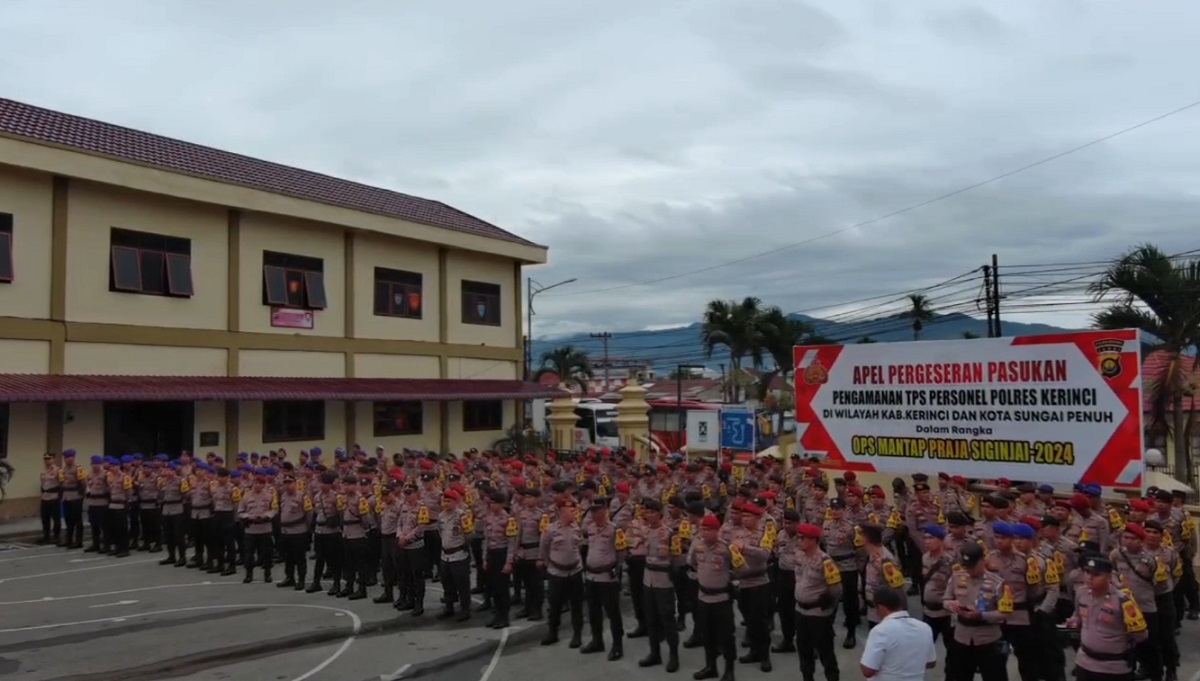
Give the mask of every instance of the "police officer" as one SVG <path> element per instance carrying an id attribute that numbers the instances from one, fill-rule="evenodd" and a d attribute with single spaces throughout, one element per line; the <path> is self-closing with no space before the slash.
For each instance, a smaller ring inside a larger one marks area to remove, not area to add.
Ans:
<path id="1" fill-rule="evenodd" d="M 665 668 L 668 673 L 677 672 L 679 665 L 678 649 L 679 639 L 675 613 L 675 592 L 670 577 L 672 536 L 662 517 L 663 506 L 659 500 L 647 498 L 643 502 L 643 516 L 647 526 L 644 539 L 646 543 L 646 571 L 644 576 L 643 591 L 645 602 L 644 608 L 649 639 L 650 653 L 638 662 L 639 667 L 645 668 L 662 664 L 661 645 L 665 640 L 668 646 L 668 658 Z M 762 568 L 765 577 L 765 559 Z"/>
<path id="2" fill-rule="evenodd" d="M 341 533 L 342 515 L 346 499 L 334 488 L 338 481 L 337 473 L 332 471 L 323 471 L 313 501 L 315 518 L 314 537 L 315 559 L 312 584 L 306 589 L 306 593 L 316 593 L 322 591 L 321 579 L 325 576 L 327 568 L 333 575 L 333 583 L 327 594 L 334 595 L 340 592 L 341 582 L 341 568 L 343 552 Z"/>
<path id="3" fill-rule="evenodd" d="M 834 648 L 834 621 L 838 602 L 842 599 L 842 582 L 841 571 L 834 560 L 819 547 L 822 536 L 821 528 L 812 524 L 803 524 L 796 527 L 797 544 L 793 559 L 794 567 L 796 626 L 796 644 L 803 681 L 814 681 L 816 662 L 819 658 L 827 681 L 836 681 L 841 677 Z"/>
<path id="4" fill-rule="evenodd" d="M 1007 614 L 1003 625 L 1004 637 L 1012 647 L 1018 663 L 1018 670 L 1022 681 L 1035 681 L 1039 676 L 1039 649 L 1035 631 L 1031 626 L 1031 604 L 1036 598 L 1036 592 L 1042 588 L 1043 572 L 1036 564 L 1036 557 L 1032 558 L 1017 550 L 1014 544 L 1020 533 L 1018 526 L 1011 523 L 997 522 L 992 525 L 994 535 L 995 549 L 989 553 L 985 562 L 988 568 L 1003 580 L 1006 592 L 1011 595 L 1013 602 L 1013 611 Z"/>
<path id="5" fill-rule="evenodd" d="M 845 504 L 842 499 L 834 498 L 829 501 L 829 517 L 824 523 L 822 529 L 826 551 L 830 554 L 841 573 L 843 608 L 846 633 L 843 648 L 850 649 L 856 647 L 856 632 L 860 622 L 859 583 L 859 550 L 863 545 L 863 536 L 857 526 L 845 517 Z"/>
<path id="6" fill-rule="evenodd" d="M 516 619 L 527 618 L 531 621 L 538 621 L 542 619 L 544 596 L 544 578 L 537 566 L 541 534 L 552 522 L 550 515 L 541 505 L 542 492 L 539 488 L 530 486 L 523 478 L 514 478 L 511 485 L 518 496 L 518 505 L 514 511 L 519 530 L 513 579 L 521 586 L 524 604 L 515 614 Z"/>
<path id="7" fill-rule="evenodd" d="M 297 482 L 294 476 L 283 477 L 283 490 L 279 497 L 279 518 L 281 549 L 285 567 L 285 579 L 277 584 L 278 588 L 292 587 L 296 590 L 304 590 L 307 576 L 308 531 L 314 506 L 310 496 L 297 490 Z"/>
<path id="8" fill-rule="evenodd" d="M 569 644 L 569 648 L 578 648 L 582 646 L 583 602 L 582 558 L 580 549 L 582 538 L 580 530 L 576 522 L 577 504 L 572 497 L 560 497 L 555 503 L 558 514 L 557 520 L 547 526 L 540 539 L 538 569 L 547 572 L 547 598 L 548 602 L 547 633 L 541 642 L 542 645 L 553 645 L 559 642 L 559 631 L 564 605 L 569 605 L 572 629 L 572 637 Z"/>
<path id="9" fill-rule="evenodd" d="M 500 490 L 491 490 L 487 499 L 488 509 L 483 524 L 482 535 L 484 560 L 483 564 L 487 590 L 490 594 L 493 607 L 493 618 L 486 626 L 496 629 L 502 629 L 510 625 L 509 617 L 511 602 L 511 576 L 514 568 L 519 530 L 518 522 L 507 510 L 510 499 L 507 492 Z"/>
<path id="10" fill-rule="evenodd" d="M 456 490 L 448 490 L 443 493 L 444 507 L 438 515 L 438 531 L 441 556 L 440 572 L 444 590 L 444 610 L 438 615 L 439 619 L 455 618 L 459 622 L 468 621 L 471 616 L 470 556 L 468 538 L 474 532 L 474 519 L 470 512 L 461 506 L 462 497 Z M 455 614 L 455 605 L 459 605 L 459 612 Z"/>
<path id="11" fill-rule="evenodd" d="M 800 521 L 800 514 L 794 510 L 786 510 L 783 515 L 783 523 L 775 542 L 774 550 L 777 568 L 772 584 L 774 590 L 775 608 L 779 617 L 782 640 L 771 648 L 773 653 L 788 653 L 795 652 L 795 555 L 798 548 L 798 539 L 796 529 Z"/>
<path id="12" fill-rule="evenodd" d="M 944 668 L 947 681 L 952 680 L 951 671 L 955 649 L 954 644 L 953 619 L 950 612 L 945 609 L 944 602 L 945 593 L 954 572 L 954 558 L 946 552 L 944 543 L 947 533 L 945 529 L 935 524 L 923 526 L 924 544 L 922 581 L 924 585 L 922 596 L 923 620 L 932 630 L 935 643 L 940 638 L 944 643 L 946 650 Z"/>
<path id="13" fill-rule="evenodd" d="M 63 465 L 59 472 L 62 489 L 63 512 L 66 534 L 63 544 L 65 548 L 70 549 L 82 548 L 83 541 L 83 500 L 85 493 L 87 477 L 87 470 L 81 466 L 76 466 L 76 452 L 72 448 L 63 452 Z"/>
<path id="14" fill-rule="evenodd" d="M 249 491 L 243 496 L 238 509 L 238 517 L 245 526 L 244 584 L 252 582 L 255 564 L 258 563 L 263 568 L 264 583 L 271 583 L 273 550 L 272 543 L 272 522 L 278 513 L 278 503 L 275 490 L 266 483 L 275 476 L 272 469 L 261 468 L 256 470 L 253 485 Z M 211 500 L 207 497 L 210 506 Z"/>
<path id="15" fill-rule="evenodd" d="M 396 539 L 401 551 L 401 599 L 396 607 L 401 611 L 410 610 L 413 617 L 421 617 L 424 612 L 425 586 L 425 576 L 428 571 L 426 550 L 424 545 L 425 533 L 420 518 L 423 507 L 419 493 L 419 487 L 413 482 L 408 482 L 404 488 L 403 509 L 397 524 Z"/>
<path id="16" fill-rule="evenodd" d="M 876 589 L 882 586 L 886 586 L 896 589 L 902 589 L 904 585 L 904 576 L 897 558 L 882 544 L 884 528 L 878 525 L 867 524 L 861 527 L 866 557 L 865 572 L 865 584 L 862 603 L 866 610 L 869 629 L 878 623 L 879 614 L 874 605 L 873 595 Z M 921 553 L 924 549 L 923 543 L 916 554 L 915 560 L 921 560 Z M 914 580 L 919 580 L 920 576 L 919 572 L 914 575 Z M 923 538 L 923 533 L 914 535 L 918 538 Z"/>
<path id="17" fill-rule="evenodd" d="M 700 521 L 700 540 L 694 543 L 688 558 L 689 565 L 696 572 L 698 592 L 694 616 L 696 632 L 705 649 L 705 666 L 693 674 L 693 679 L 700 680 L 718 678 L 717 663 L 718 655 L 724 659 L 724 671 L 719 681 L 735 681 L 734 664 L 736 656 L 732 599 L 732 555 L 729 545 L 719 538 L 721 523 L 718 517 L 710 515 Z"/>
<path id="18" fill-rule="evenodd" d="M 609 622 L 612 645 L 608 658 L 611 662 L 623 658 L 624 628 L 619 604 L 620 594 L 620 569 L 628 543 L 624 531 L 616 527 L 609 517 L 610 500 L 601 496 L 593 498 L 589 516 L 585 523 L 583 530 L 587 548 L 584 574 L 591 639 L 580 651 L 585 654 L 603 652 L 605 648 L 603 626 L 606 616 Z"/>
<path id="19" fill-rule="evenodd" d="M 955 616 L 954 638 L 956 647 L 952 677 L 960 681 L 970 681 L 978 671 L 983 681 L 1003 681 L 1007 679 L 1001 626 L 1012 609 L 1011 594 L 1007 593 L 1004 580 L 988 571 L 984 558 L 985 549 L 977 543 L 967 543 L 961 549 L 958 560 L 963 569 L 956 572 L 945 593 L 943 607 Z"/>
<path id="20" fill-rule="evenodd" d="M 1080 648 L 1076 656 L 1075 678 L 1081 681 L 1107 681 L 1133 678 L 1134 648 L 1148 639 L 1147 622 L 1136 601 L 1112 583 L 1113 565 L 1103 557 L 1092 556 L 1085 559 L 1081 566 L 1086 575 L 1086 585 L 1077 590 L 1075 615 L 1068 621 L 1068 626 L 1080 629 Z"/>
<path id="21" fill-rule="evenodd" d="M 372 601 L 378 604 L 396 603 L 396 590 L 400 583 L 400 558 L 401 550 L 397 540 L 401 515 L 403 508 L 399 495 L 404 483 L 393 479 L 388 485 L 384 494 L 384 505 L 379 517 L 379 539 L 383 592 Z"/>
<path id="22" fill-rule="evenodd" d="M 54 454 L 46 453 L 43 457 L 44 466 L 40 478 L 40 515 L 43 535 L 37 543 L 42 545 L 55 544 L 60 544 L 62 516 L 61 512 L 63 488 L 62 473 L 56 464 Z"/>

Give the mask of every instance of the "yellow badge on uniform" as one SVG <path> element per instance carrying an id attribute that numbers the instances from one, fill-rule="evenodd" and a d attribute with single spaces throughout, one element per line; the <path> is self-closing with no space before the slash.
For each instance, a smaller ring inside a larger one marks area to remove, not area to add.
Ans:
<path id="1" fill-rule="evenodd" d="M 1170 574 L 1164 562 L 1161 557 L 1156 557 L 1156 569 L 1154 575 L 1154 579 L 1155 583 L 1163 583 L 1168 582 L 1170 578 Z"/>
<path id="2" fill-rule="evenodd" d="M 65 469 L 60 469 L 57 475 L 57 478 L 60 483 L 65 481 Z"/>
<path id="3" fill-rule="evenodd" d="M 887 522 L 887 528 L 894 530 L 900 528 L 903 524 L 903 517 L 899 509 L 893 509 Z"/>
<path id="4" fill-rule="evenodd" d="M 707 500 L 711 499 L 712 493 L 711 487 L 705 483 L 701 488 L 702 498 L 707 501 Z"/>
<path id="5" fill-rule="evenodd" d="M 670 548 L 670 554 L 673 556 L 679 556 L 683 555 L 683 538 L 678 533 L 671 537 Z"/>
<path id="6" fill-rule="evenodd" d="M 279 499 L 278 492 L 273 490 L 272 495 L 271 510 L 279 510 Z"/>
<path id="7" fill-rule="evenodd" d="M 939 510 L 937 518 L 937 525 L 946 525 L 947 521 L 945 515 L 941 510 L 939 505 Z"/>
<path id="8" fill-rule="evenodd" d="M 842 582 L 841 573 L 836 564 L 831 558 L 826 558 L 823 564 L 823 568 L 825 580 L 828 586 L 836 586 Z"/>
<path id="9" fill-rule="evenodd" d="M 210 493 L 215 493 L 218 488 L 218 484 L 216 480 L 211 480 L 208 485 Z"/>
<path id="10" fill-rule="evenodd" d="M 794 497 L 789 496 L 786 501 L 785 510 L 792 511 L 796 510 L 796 506 Z"/>
<path id="11" fill-rule="evenodd" d="M 1026 581 L 1028 585 L 1042 584 L 1043 576 L 1040 564 L 1037 558 L 1033 556 L 1029 556 L 1027 560 Z"/>
<path id="12" fill-rule="evenodd" d="M 422 505 L 419 509 L 417 519 L 418 524 L 423 525 L 429 524 L 431 520 L 430 516 L 430 512 L 427 506 Z M 341 503 L 341 499 L 339 496 L 339 504 Z"/>
<path id="13" fill-rule="evenodd" d="M 625 531 L 619 528 L 615 530 L 615 539 L 614 543 L 616 551 L 624 551 L 628 550 L 628 540 Z"/>
<path id="14" fill-rule="evenodd" d="M 1125 599 L 1122 605 L 1123 618 L 1127 633 L 1137 634 L 1146 631 L 1148 627 L 1147 623 L 1142 612 L 1133 598 L 1131 597 Z"/>
<path id="15" fill-rule="evenodd" d="M 466 495 L 465 500 L 468 505 L 473 505 L 476 503 L 477 497 L 473 489 L 468 489 Z"/>
<path id="16" fill-rule="evenodd" d="M 313 511 L 314 506 L 311 498 L 306 496 L 303 503 L 303 509 L 305 512 L 309 512 Z"/>
<path id="17" fill-rule="evenodd" d="M 879 519 L 877 514 L 873 512 L 868 514 L 868 521 L 872 524 L 879 525 Z"/>
<path id="18" fill-rule="evenodd" d="M 551 520 L 549 514 L 543 514 L 540 521 L 539 526 L 539 534 L 544 534 L 551 525 Z"/>
<path id="19" fill-rule="evenodd" d="M 685 540 L 691 540 L 693 536 L 693 529 L 691 524 L 687 519 L 683 519 L 680 523 L 678 533 L 680 537 Z"/>
<path id="20" fill-rule="evenodd" d="M 464 534 L 470 534 L 474 532 L 475 528 L 475 524 L 473 516 L 470 512 L 467 512 L 462 515 L 461 523 L 461 528 Z"/>
<path id="21" fill-rule="evenodd" d="M 375 507 L 374 509 L 376 514 L 382 514 L 384 510 L 385 506 L 384 502 L 382 497 L 377 497 L 375 503 Z"/>
<path id="22" fill-rule="evenodd" d="M 639 503 L 635 508 L 634 516 L 638 520 L 643 520 L 643 508 Z"/>
<path id="23" fill-rule="evenodd" d="M 1053 560 L 1060 575 L 1065 572 L 1065 554 L 1059 550 L 1054 552 Z"/>
<path id="24" fill-rule="evenodd" d="M 518 536 L 519 532 L 519 526 L 516 518 L 510 518 L 506 526 L 506 538 L 514 538 Z"/>
<path id="25" fill-rule="evenodd" d="M 1090 540 L 1088 532 L 1086 528 L 1082 528 L 1078 540 L 1079 543 L 1085 542 Z M 1165 540 L 1165 534 L 1164 537 Z"/>
<path id="26" fill-rule="evenodd" d="M 718 492 L 719 496 L 723 498 L 728 496 L 728 487 L 726 483 L 722 483 L 719 485 Z"/>
<path id="27" fill-rule="evenodd" d="M 1057 563 L 1054 561 L 1048 561 L 1045 576 L 1045 584 L 1049 586 L 1057 585 L 1061 583 L 1061 575 Z"/>
<path id="28" fill-rule="evenodd" d="M 125 490 L 131 490 L 134 486 L 134 481 L 131 476 L 125 475 L 122 481 L 122 485 Z"/>
<path id="29" fill-rule="evenodd" d="M 576 485 L 579 486 L 583 485 L 584 482 L 586 482 L 586 476 L 581 470 L 576 476 Z"/>
<path id="30" fill-rule="evenodd" d="M 967 496 L 967 505 L 968 509 L 975 509 L 978 504 L 978 498 L 972 494 Z"/>
<path id="31" fill-rule="evenodd" d="M 832 521 L 833 517 L 831 508 L 827 508 L 824 515 L 824 522 L 828 523 Z"/>
<path id="32" fill-rule="evenodd" d="M 904 584 L 904 577 L 902 572 L 897 568 L 895 564 L 890 561 L 885 561 L 882 565 L 884 579 L 886 584 L 893 588 L 901 588 Z"/>
<path id="33" fill-rule="evenodd" d="M 240 503 L 243 496 L 242 488 L 238 487 L 234 487 L 231 497 L 234 503 Z"/>
<path id="34" fill-rule="evenodd" d="M 774 549 L 777 535 L 772 526 L 769 526 L 764 532 L 759 543 L 759 547 L 769 551 Z"/>
<path id="35" fill-rule="evenodd" d="M 1181 579 L 1183 575 L 1183 571 L 1182 567 L 1183 563 L 1182 559 L 1176 559 L 1172 573 L 1173 577 L 1177 580 Z"/>
<path id="36" fill-rule="evenodd" d="M 301 492 L 304 492 L 306 489 L 307 483 L 305 479 L 301 478 L 296 481 L 296 489 Z"/>
<path id="37" fill-rule="evenodd" d="M 1172 534 L 1169 532 L 1163 532 L 1162 535 L 1161 545 L 1167 548 L 1174 548 L 1174 540 Z"/>
<path id="38" fill-rule="evenodd" d="M 1008 585 L 1004 585 L 1001 597 L 998 601 L 997 608 L 1000 613 L 1005 614 L 1010 614 L 1014 612 L 1014 601 L 1011 589 Z"/>
<path id="39" fill-rule="evenodd" d="M 191 491 L 191 483 L 190 478 L 186 477 L 180 481 L 180 489 L 181 493 L 186 494 Z"/>
<path id="40" fill-rule="evenodd" d="M 362 516 L 369 514 L 371 509 L 369 500 L 364 497 L 360 497 L 357 510 L 359 515 Z"/>
<path id="41" fill-rule="evenodd" d="M 1108 511 L 1108 516 L 1111 529 L 1115 531 L 1122 531 L 1125 525 L 1125 521 L 1116 508 L 1110 507 Z"/>
<path id="42" fill-rule="evenodd" d="M 746 561 L 740 550 L 736 546 L 730 545 L 729 549 L 731 556 L 731 564 L 734 569 L 741 569 L 746 565 Z"/>
<path id="43" fill-rule="evenodd" d="M 853 542 L 855 548 L 862 548 L 865 543 L 865 538 L 862 531 L 861 526 L 855 525 L 854 528 L 854 535 Z"/>
<path id="44" fill-rule="evenodd" d="M 582 523 L 584 518 L 586 515 L 586 510 L 582 506 L 576 507 L 575 520 L 576 523 Z"/>

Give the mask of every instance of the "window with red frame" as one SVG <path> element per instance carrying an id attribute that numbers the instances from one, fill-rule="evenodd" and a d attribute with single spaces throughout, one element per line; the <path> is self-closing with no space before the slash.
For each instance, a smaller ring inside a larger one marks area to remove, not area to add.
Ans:
<path id="1" fill-rule="evenodd" d="M 264 280 L 263 285 L 263 304 L 274 307 L 283 307 L 305 309 L 327 309 L 327 298 L 323 278 L 323 259 L 268 251 L 263 251 Z"/>
<path id="2" fill-rule="evenodd" d="M 13 215 L 6 213 L 0 213 L 0 283 L 11 283 L 14 278 L 13 237 Z"/>
<path id="3" fill-rule="evenodd" d="M 374 315 L 422 319 L 423 279 L 420 273 L 376 267 L 374 271 L 375 281 L 375 292 Z"/>
<path id="4" fill-rule="evenodd" d="M 461 282 L 462 288 L 462 322 L 466 324 L 495 326 L 500 326 L 502 322 L 501 306 L 501 287 L 497 284 L 465 280 Z"/>
<path id="5" fill-rule="evenodd" d="M 418 435 L 423 433 L 423 403 L 419 401 L 389 401 L 374 403 L 374 436 L 379 437 L 409 435 Z"/>
<path id="6" fill-rule="evenodd" d="M 110 268 L 109 291 L 186 298 L 195 295 L 191 269 L 190 239 L 112 228 L 110 238 Z"/>

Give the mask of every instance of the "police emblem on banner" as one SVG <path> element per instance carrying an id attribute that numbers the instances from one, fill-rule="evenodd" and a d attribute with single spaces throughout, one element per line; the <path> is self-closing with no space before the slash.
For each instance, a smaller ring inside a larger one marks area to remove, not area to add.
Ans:
<path id="1" fill-rule="evenodd" d="M 1108 379 L 1113 379 L 1121 373 L 1121 354 L 1124 347 L 1124 341 L 1117 339 L 1103 339 L 1094 342 L 1094 346 L 1098 354 L 1097 361 L 1097 367 L 1101 375 Z"/>

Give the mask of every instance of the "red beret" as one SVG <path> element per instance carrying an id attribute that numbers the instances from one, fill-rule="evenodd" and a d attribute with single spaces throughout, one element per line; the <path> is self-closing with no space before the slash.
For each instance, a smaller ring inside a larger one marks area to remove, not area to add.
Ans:
<path id="1" fill-rule="evenodd" d="M 967 479 L 963 476 L 955 476 L 951 479 L 955 484 L 962 485 L 967 485 Z"/>
<path id="2" fill-rule="evenodd" d="M 657 469 L 658 474 L 659 473 L 664 473 L 668 474 L 671 472 L 669 467 L 665 465 L 660 465 Z"/>
<path id="3" fill-rule="evenodd" d="M 732 471 L 732 463 L 728 462 L 725 462 L 720 465 L 720 469 L 723 471 L 728 472 Z"/>
<path id="4" fill-rule="evenodd" d="M 877 498 L 884 499 L 886 498 L 886 494 L 882 488 L 876 487 L 871 489 L 871 496 Z"/>
<path id="5" fill-rule="evenodd" d="M 524 468 L 524 464 L 521 461 L 515 460 L 507 463 L 514 469 L 518 470 L 522 470 Z"/>
<path id="6" fill-rule="evenodd" d="M 596 465 L 592 464 L 588 464 L 583 467 L 584 472 L 588 474 L 594 474 L 598 473 L 599 469 Z"/>
<path id="7" fill-rule="evenodd" d="M 1007 478 L 1001 478 L 997 480 L 997 486 L 1012 486 L 1011 480 Z"/>
<path id="8" fill-rule="evenodd" d="M 452 489 L 444 492 L 443 497 L 447 499 L 458 500 L 462 497 L 455 491 Z"/>
<path id="9" fill-rule="evenodd" d="M 520 489 L 526 487 L 527 483 L 525 479 L 521 477 L 514 477 L 509 480 L 509 485 L 516 489 Z"/>
<path id="10" fill-rule="evenodd" d="M 819 469 L 814 467 L 810 467 L 805 471 L 805 475 L 809 477 L 815 478 L 820 477 L 820 473 Z"/>
<path id="11" fill-rule="evenodd" d="M 701 520 L 701 525 L 703 528 L 714 529 L 719 529 L 721 526 L 721 521 L 716 515 L 707 515 Z"/>
<path id="12" fill-rule="evenodd" d="M 1056 499 L 1054 502 L 1054 506 L 1069 509 L 1072 507 L 1072 502 L 1068 500 L 1060 499 Z"/>
<path id="13" fill-rule="evenodd" d="M 1080 493 L 1075 493 L 1070 500 L 1070 507 L 1077 509 L 1086 509 L 1091 507 L 1091 501 L 1087 495 Z"/>
<path id="14" fill-rule="evenodd" d="M 796 531 L 799 536 L 815 539 L 820 539 L 822 536 L 822 529 L 816 525 L 810 524 L 799 524 L 796 529 Z"/>
<path id="15" fill-rule="evenodd" d="M 850 486 L 847 491 L 847 494 L 852 496 L 861 497 L 865 496 L 863 491 L 860 487 L 854 486 Z"/>
<path id="16" fill-rule="evenodd" d="M 742 511 L 755 516 L 762 516 L 765 512 L 765 508 L 759 506 L 753 503 L 745 503 L 742 507 Z"/>
<path id="17" fill-rule="evenodd" d="M 606 458 L 610 458 L 612 451 L 608 448 L 603 448 L 600 453 L 602 457 Z"/>
<path id="18" fill-rule="evenodd" d="M 1028 525 L 1036 531 L 1042 529 L 1042 524 L 1040 519 L 1033 516 L 1027 516 L 1021 516 L 1019 520 L 1022 524 Z"/>
<path id="19" fill-rule="evenodd" d="M 453 469 L 457 472 L 461 474 L 465 473 L 465 468 L 464 464 L 460 461 L 455 461 L 453 464 Z"/>
<path id="20" fill-rule="evenodd" d="M 853 482 L 857 480 L 857 474 L 853 471 L 847 471 L 842 478 L 848 482 Z"/>
<path id="21" fill-rule="evenodd" d="M 631 485 L 627 482 L 621 482 L 616 485 L 616 491 L 622 493 L 629 493 L 631 490 Z"/>
<path id="22" fill-rule="evenodd" d="M 398 467 L 394 467 L 389 470 L 389 477 L 395 480 L 401 481 L 405 481 L 405 475 L 403 469 Z"/>
<path id="23" fill-rule="evenodd" d="M 1142 525 L 1137 523 L 1129 523 L 1125 525 L 1123 532 L 1135 535 L 1141 539 L 1145 539 L 1145 531 Z"/>
<path id="24" fill-rule="evenodd" d="M 778 494 L 773 491 L 766 491 L 759 495 L 760 498 L 770 500 L 774 500 L 778 498 Z"/>
<path id="25" fill-rule="evenodd" d="M 422 470 L 428 471 L 433 470 L 435 466 L 434 462 L 428 459 L 421 459 L 419 466 Z"/>
<path id="26" fill-rule="evenodd" d="M 1151 506 L 1149 502 L 1142 500 L 1138 499 L 1130 502 L 1130 509 L 1141 512 L 1151 512 Z"/>
<path id="27" fill-rule="evenodd" d="M 731 510 L 740 512 L 740 511 L 744 510 L 745 503 L 743 500 L 735 498 L 731 504 Z"/>

